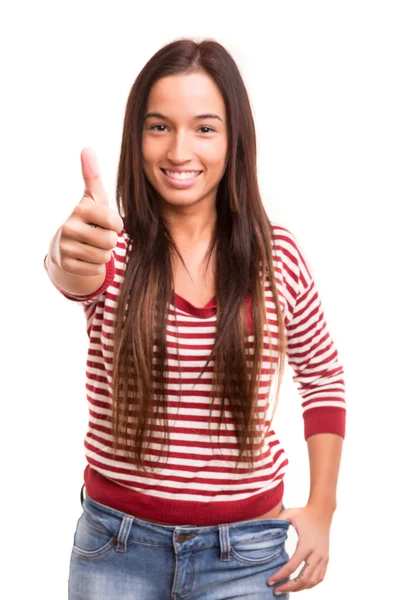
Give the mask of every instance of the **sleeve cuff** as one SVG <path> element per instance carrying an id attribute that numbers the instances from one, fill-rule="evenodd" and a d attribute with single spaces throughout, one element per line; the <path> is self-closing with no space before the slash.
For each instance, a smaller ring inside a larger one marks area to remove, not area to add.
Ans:
<path id="1" fill-rule="evenodd" d="M 326 407 L 320 407 L 307 410 L 303 413 L 304 425 L 304 438 L 306 439 L 312 435 L 319 433 L 333 433 L 341 436 L 345 439 L 346 419 L 346 408 L 328 406 Z"/>

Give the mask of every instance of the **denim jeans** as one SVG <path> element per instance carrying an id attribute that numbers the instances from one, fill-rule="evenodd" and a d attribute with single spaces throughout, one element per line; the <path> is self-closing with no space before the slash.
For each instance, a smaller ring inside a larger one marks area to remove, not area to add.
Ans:
<path id="1" fill-rule="evenodd" d="M 237 598 L 243 600 L 287 600 L 290 594 L 274 595 L 274 588 L 291 578 L 285 578 L 270 587 L 266 580 L 289 560 L 285 547 L 290 521 L 282 519 L 258 519 L 210 526 L 178 525 L 161 525 L 148 522 L 94 501 L 87 494 L 84 500 L 81 494 L 83 512 L 78 520 L 71 554 L 68 587 L 68 600 L 233 600 Z"/>

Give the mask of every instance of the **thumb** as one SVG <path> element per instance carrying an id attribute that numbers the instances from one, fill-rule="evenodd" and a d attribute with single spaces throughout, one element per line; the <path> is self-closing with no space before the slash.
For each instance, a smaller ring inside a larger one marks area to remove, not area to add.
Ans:
<path id="1" fill-rule="evenodd" d="M 97 203 L 109 206 L 108 197 L 101 180 L 98 161 L 94 150 L 90 148 L 84 148 L 81 152 L 81 160 L 82 174 L 85 184 L 85 194 L 91 198 Z"/>

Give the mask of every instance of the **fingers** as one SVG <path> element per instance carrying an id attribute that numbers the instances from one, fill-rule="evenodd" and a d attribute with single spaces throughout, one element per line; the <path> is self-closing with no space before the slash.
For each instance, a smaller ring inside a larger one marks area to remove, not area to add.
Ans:
<path id="1" fill-rule="evenodd" d="M 117 211 L 111 208 L 102 206 L 101 209 L 98 204 L 93 202 L 89 202 L 84 195 L 80 203 L 74 208 L 74 213 L 79 219 L 81 221 L 87 225 L 92 225 L 88 227 L 85 226 L 86 234 L 90 236 L 100 234 L 99 229 L 108 229 L 114 231 L 119 234 L 124 227 L 124 223 Z M 97 224 L 97 228 L 93 226 Z"/>
<path id="2" fill-rule="evenodd" d="M 281 570 L 274 574 L 271 578 L 277 585 L 273 593 L 279 597 L 279 593 L 283 594 L 307 589 L 313 587 L 323 581 L 326 570 L 326 566 L 318 558 L 315 554 L 309 554 L 307 558 L 297 558 L 295 562 L 291 562 L 295 555 L 286 564 Z M 288 578 L 300 565 L 304 560 L 304 564 L 296 577 L 282 583 L 278 583 Z M 267 584 L 271 584 L 270 579 Z"/>
<path id="3" fill-rule="evenodd" d="M 84 148 L 81 152 L 81 160 L 82 174 L 85 184 L 85 195 L 89 196 L 94 201 L 99 204 L 108 205 L 108 197 L 101 180 L 99 164 L 94 150 L 90 148 Z"/>
<path id="4" fill-rule="evenodd" d="M 75 215 L 72 215 L 63 225 L 63 238 L 75 242 L 80 242 L 84 244 L 88 244 L 94 247 L 109 250 L 116 246 L 118 239 L 118 233 L 117 228 L 119 216 L 117 213 L 113 214 L 100 214 L 97 208 L 97 214 L 94 214 L 92 220 L 90 211 L 86 207 L 83 209 L 78 205 L 75 210 Z M 97 221 L 99 228 L 88 227 L 91 221 Z M 75 216 L 85 210 L 85 218 Z M 93 202 L 93 207 L 96 205 Z"/>

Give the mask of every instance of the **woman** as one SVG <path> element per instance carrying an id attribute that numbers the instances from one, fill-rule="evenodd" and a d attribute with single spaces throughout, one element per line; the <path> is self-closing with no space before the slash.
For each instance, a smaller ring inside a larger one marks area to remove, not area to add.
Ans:
<path id="1" fill-rule="evenodd" d="M 235 598 L 288 598 L 289 592 L 313 587 L 323 580 L 328 562 L 330 525 L 336 505 L 336 489 L 346 413 L 343 368 L 328 329 L 313 278 L 293 233 L 268 219 L 258 189 L 256 169 L 256 138 L 248 95 L 235 62 L 222 45 L 208 39 L 200 43 L 184 39 L 165 45 L 149 60 L 134 83 L 127 102 L 117 181 L 118 215 L 110 209 L 93 153 L 86 148 L 81 155 L 85 195 L 53 239 L 45 263 L 51 281 L 66 297 L 83 305 L 89 338 L 87 385 L 90 419 L 85 444 L 87 463 L 81 495 L 83 510 L 77 524 L 70 562 L 69 595 L 70 600 L 189 598 L 199 600 Z M 287 509 L 282 503 L 287 458 L 271 425 L 276 406 L 286 355 L 303 401 L 304 433 L 310 457 L 311 488 L 307 506 Z M 284 545 L 291 524 L 300 539 L 290 560 Z M 289 577 L 304 562 L 298 578 Z"/>

